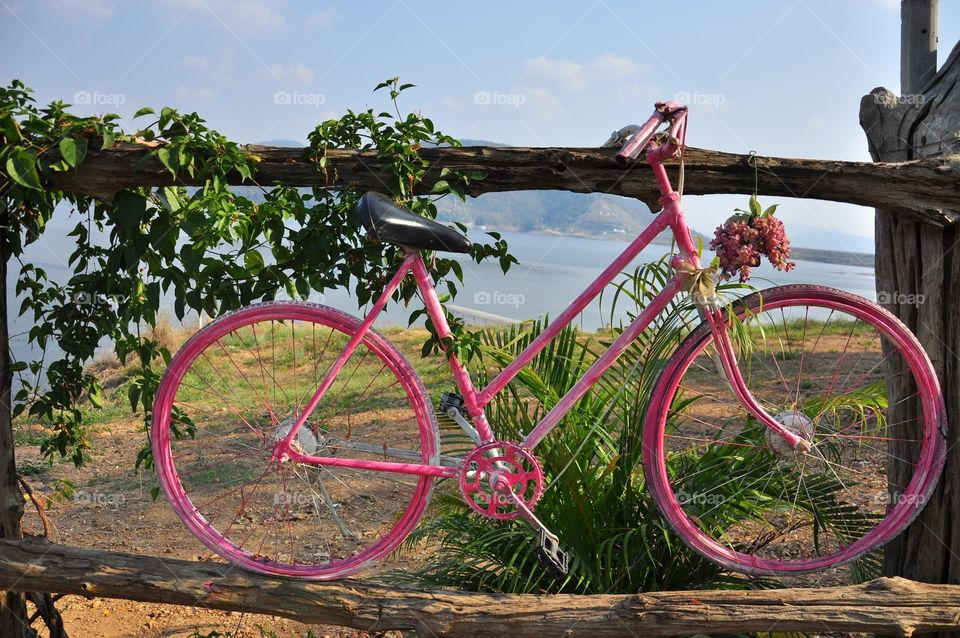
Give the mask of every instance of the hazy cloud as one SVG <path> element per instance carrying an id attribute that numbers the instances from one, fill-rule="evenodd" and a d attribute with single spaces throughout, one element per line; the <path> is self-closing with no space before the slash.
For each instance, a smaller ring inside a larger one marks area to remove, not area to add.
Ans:
<path id="1" fill-rule="evenodd" d="M 531 108 L 537 117 L 543 119 L 549 119 L 555 116 L 562 108 L 562 103 L 561 99 L 551 93 L 548 89 L 540 87 L 535 87 L 520 90 L 519 93 L 525 96 L 524 108 Z"/>
<path id="2" fill-rule="evenodd" d="M 647 69 L 645 65 L 640 64 L 629 58 L 612 52 L 603 52 L 587 63 L 583 63 L 570 59 L 553 59 L 542 56 L 527 61 L 528 67 L 528 73 L 542 79 L 555 81 L 570 89 L 579 90 L 585 88 L 593 76 L 602 77 L 606 79 L 614 79 L 634 74 Z"/>
<path id="3" fill-rule="evenodd" d="M 646 69 L 646 65 L 641 65 L 629 58 L 612 52 L 606 52 L 597 56 L 594 60 L 593 66 L 597 72 L 608 77 L 619 77 L 632 74 Z"/>
<path id="4" fill-rule="evenodd" d="M 208 58 L 203 56 L 198 56 L 188 55 L 181 58 L 180 62 L 184 67 L 197 69 L 206 68 L 209 66 L 210 62 Z"/>
<path id="5" fill-rule="evenodd" d="M 286 66 L 278 64 L 267 67 L 258 73 L 262 76 L 269 76 L 279 80 L 290 81 L 302 85 L 311 83 L 315 76 L 315 72 L 313 68 L 306 66 L 302 61 L 295 64 Z"/>
<path id="6" fill-rule="evenodd" d="M 338 10 L 332 6 L 324 10 L 308 16 L 305 22 L 306 27 L 310 28 L 327 29 L 332 27 L 338 15 Z"/>
<path id="7" fill-rule="evenodd" d="M 188 103 L 203 102 L 212 102 L 215 96 L 215 92 L 211 89 L 206 87 L 189 87 L 182 84 L 177 86 L 176 94 L 178 99 Z"/>
<path id="8" fill-rule="evenodd" d="M 111 17 L 116 11 L 116 0 L 56 0 L 53 4 L 54 13 L 67 16 L 72 19 L 81 19 L 99 22 L 103 21 Z"/>
<path id="9" fill-rule="evenodd" d="M 273 0 L 163 0 L 169 5 L 176 7 L 182 11 L 189 11 L 191 20 L 208 16 L 214 25 L 228 30 L 239 36 L 252 36 L 279 33 L 287 27 L 287 21 L 280 9 L 285 3 Z M 85 0 L 74 0 L 81 3 Z"/>
<path id="10" fill-rule="evenodd" d="M 587 78 L 583 65 L 573 60 L 565 59 L 550 59 L 544 56 L 528 60 L 528 73 L 543 78 L 563 82 L 568 88 L 581 89 L 586 86 Z"/>

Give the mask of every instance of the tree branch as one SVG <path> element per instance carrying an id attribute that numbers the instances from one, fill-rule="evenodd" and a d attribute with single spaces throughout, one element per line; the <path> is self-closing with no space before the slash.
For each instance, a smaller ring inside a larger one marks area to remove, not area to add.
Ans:
<path id="1" fill-rule="evenodd" d="M 471 637 L 502 635 L 520 638 L 562 635 L 571 638 L 604 638 L 628 634 L 656 636 L 685 635 L 701 632 L 797 631 L 801 632 L 846 631 L 907 635 L 923 631 L 956 629 L 960 620 L 960 586 L 921 584 L 898 578 L 879 579 L 862 585 L 826 588 L 753 591 L 705 591 L 648 593 L 632 595 L 596 595 L 514 596 L 464 593 L 449 591 L 427 592 L 350 579 L 329 584 L 263 577 L 223 563 L 173 560 L 77 548 L 32 539 L 21 541 L 0 541 L 0 588 L 65 593 L 278 615 L 304 622 L 344 626 L 372 632 L 394 629 L 417 629 L 425 635 Z"/>
<path id="2" fill-rule="evenodd" d="M 759 194 L 827 200 L 900 210 L 906 215 L 937 226 L 948 226 L 960 220 L 960 154 L 898 163 L 846 162 L 757 156 Z M 423 185 L 426 193 L 438 179 L 442 168 L 485 174 L 485 179 L 473 182 L 467 190 L 470 195 L 501 191 L 554 189 L 578 192 L 600 192 L 633 197 L 655 204 L 658 194 L 652 174 L 643 163 L 624 169 L 613 162 L 611 148 L 442 147 L 422 149 L 419 154 L 431 163 Z M 330 149 L 326 152 L 329 162 L 327 172 L 321 172 L 308 157 L 309 149 L 248 146 L 260 158 L 255 179 L 262 185 L 320 186 L 334 188 L 348 185 L 361 189 L 386 190 L 389 177 L 373 151 Z M 91 152 L 76 171 L 52 174 L 52 185 L 62 190 L 109 199 L 117 190 L 139 186 L 171 186 L 173 178 L 143 145 L 127 144 Z M 752 193 L 754 188 L 754 169 L 748 162 L 751 156 L 688 148 L 685 156 L 687 195 Z M 231 175 L 229 183 L 243 184 L 240 175 Z M 186 180 L 182 185 L 199 185 Z"/>

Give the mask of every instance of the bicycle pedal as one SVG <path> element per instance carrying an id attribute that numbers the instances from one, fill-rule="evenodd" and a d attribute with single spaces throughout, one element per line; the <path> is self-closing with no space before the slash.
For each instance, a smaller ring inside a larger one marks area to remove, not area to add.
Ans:
<path id="1" fill-rule="evenodd" d="M 538 560 L 553 577 L 559 579 L 565 578 L 568 572 L 569 557 L 568 553 L 560 549 L 558 538 L 544 529 L 541 529 L 538 534 L 537 545 L 535 549 L 535 555 Z"/>

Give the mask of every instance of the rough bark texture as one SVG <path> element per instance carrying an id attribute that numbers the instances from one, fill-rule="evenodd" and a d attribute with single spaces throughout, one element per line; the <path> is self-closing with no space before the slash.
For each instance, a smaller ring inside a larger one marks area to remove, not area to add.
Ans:
<path id="1" fill-rule="evenodd" d="M 859 586 L 738 592 L 734 591 L 661 592 L 632 595 L 604 595 L 508 596 L 439 591 L 426 592 L 351 580 L 323 584 L 261 577 L 221 563 L 171 560 L 63 546 L 34 539 L 19 542 L 0 541 L 0 586 L 278 615 L 308 623 L 333 624 L 374 632 L 396 629 L 414 629 L 426 636 L 482 637 L 508 635 L 514 638 L 553 636 L 596 638 L 630 635 L 688 635 L 700 632 L 879 632 L 906 635 L 916 632 L 956 628 L 960 619 L 960 587 L 920 584 L 897 578 L 881 579 Z"/>
<path id="2" fill-rule="evenodd" d="M 948 225 L 960 220 L 960 191 L 955 187 L 960 177 L 960 155 L 920 161 L 885 165 L 874 163 L 757 157 L 759 194 L 840 201 L 874 207 L 887 206 L 934 225 Z M 610 148 L 545 148 L 469 147 L 461 148 L 424 148 L 420 154 L 432 164 L 423 184 L 429 190 L 444 168 L 485 173 L 485 179 L 473 182 L 467 190 L 472 195 L 495 191 L 534 190 L 564 190 L 578 192 L 602 192 L 639 198 L 652 204 L 659 195 L 650 170 L 644 164 L 625 169 L 614 163 Z M 388 179 L 374 152 L 328 149 L 328 171 L 320 173 L 305 149 L 250 146 L 250 150 L 260 158 L 255 178 L 261 184 L 283 183 L 288 185 L 337 187 L 349 184 L 362 189 L 385 190 Z M 93 195 L 109 200 L 116 191 L 128 187 L 171 185 L 172 177 L 143 145 L 117 145 L 105 151 L 91 151 L 77 171 L 53 174 L 53 184 L 62 190 Z M 691 148 L 685 154 L 686 194 L 736 194 L 753 192 L 755 173 L 748 156 Z M 233 175 L 229 182 L 240 185 L 241 176 Z"/>
<path id="3" fill-rule="evenodd" d="M 932 81 L 937 71 L 938 28 L 939 0 L 901 0 L 901 90 L 904 95 L 916 94 Z"/>
<path id="4" fill-rule="evenodd" d="M 22 538 L 21 519 L 23 512 L 23 502 L 17 479 L 11 411 L 11 392 L 12 376 L 9 346 L 7 297 L 7 265 L 9 257 L 5 241 L 0 241 L 0 538 L 18 540 Z M 23 594 L 7 591 L 0 585 L 0 636 L 15 638 L 34 635 L 25 624 L 26 616 L 25 598 Z M 4 219 L 0 218 L 0 225 L 7 227 Z"/>
<path id="5" fill-rule="evenodd" d="M 916 333 L 933 362 L 942 386 L 950 426 L 947 462 L 941 482 L 922 514 L 908 530 L 886 548 L 884 573 L 926 582 L 960 583 L 960 525 L 956 519 L 960 508 L 960 447 L 960 348 L 960 234 L 957 227 L 937 228 L 902 217 L 900 207 L 893 202 L 876 210 L 876 289 L 890 302 L 885 305 Z M 922 91 L 922 99 L 915 94 L 899 99 L 887 89 L 877 88 L 861 100 L 860 122 L 867 135 L 872 157 L 881 162 L 911 161 L 924 156 L 956 153 L 960 142 L 960 43 L 937 76 Z M 891 421 L 910 420 L 918 407 L 909 401 L 896 404 L 890 415 Z M 901 396 L 909 396 L 910 389 L 900 389 Z M 948 188 L 959 191 L 957 182 Z"/>

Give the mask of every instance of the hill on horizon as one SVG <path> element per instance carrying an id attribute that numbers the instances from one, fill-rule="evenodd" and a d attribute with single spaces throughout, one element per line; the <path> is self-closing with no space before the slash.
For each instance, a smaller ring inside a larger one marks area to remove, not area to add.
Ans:
<path id="1" fill-rule="evenodd" d="M 454 221 L 489 230 L 523 232 L 545 232 L 603 238 L 633 237 L 648 226 L 653 217 L 644 202 L 631 198 L 603 193 L 577 193 L 565 191 L 540 190 L 487 193 L 462 202 L 452 197 L 445 197 L 438 202 L 438 216 L 441 221 Z M 829 261 L 839 260 L 858 265 L 867 264 L 874 248 L 872 238 L 832 231 L 826 233 L 823 228 L 801 224 L 789 224 L 788 231 L 793 247 L 800 253 L 811 255 L 836 254 L 829 257 Z M 286 139 L 258 141 L 263 146 L 295 147 L 304 146 L 302 142 Z M 500 142 L 468 138 L 461 140 L 463 146 L 508 146 Z M 694 236 L 708 242 L 710 237 L 693 229 Z M 668 236 L 661 236 L 657 243 L 670 243 Z M 857 256 L 841 258 L 846 253 Z"/>

